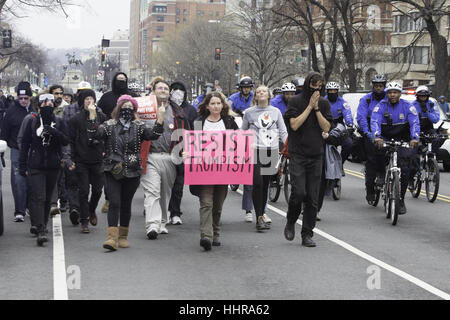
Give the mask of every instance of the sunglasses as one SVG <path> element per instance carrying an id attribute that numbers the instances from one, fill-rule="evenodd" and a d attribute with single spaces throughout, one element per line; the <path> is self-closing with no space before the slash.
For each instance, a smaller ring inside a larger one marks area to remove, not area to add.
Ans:
<path id="1" fill-rule="evenodd" d="M 63 95 L 63 92 L 54 92 L 53 95 Z"/>
<path id="2" fill-rule="evenodd" d="M 29 97 L 18 97 L 18 100 L 28 100 L 31 98 Z"/>

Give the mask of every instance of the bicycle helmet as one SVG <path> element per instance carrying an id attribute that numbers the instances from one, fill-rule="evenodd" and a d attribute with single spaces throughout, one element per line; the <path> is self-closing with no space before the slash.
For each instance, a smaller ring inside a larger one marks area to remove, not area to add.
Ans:
<path id="1" fill-rule="evenodd" d="M 254 82 L 253 82 L 252 78 L 245 76 L 247 77 L 244 77 L 240 80 L 239 85 L 240 88 L 245 87 L 252 87 L 254 86 Z"/>
<path id="2" fill-rule="evenodd" d="M 395 90 L 401 92 L 402 92 L 402 87 L 399 83 L 392 81 L 394 82 L 389 82 L 386 86 L 386 92 L 389 92 L 391 90 Z"/>
<path id="3" fill-rule="evenodd" d="M 281 88 L 281 92 L 296 92 L 296 86 L 294 84 L 290 83 L 284 83 Z"/>
<path id="4" fill-rule="evenodd" d="M 338 83 L 334 82 L 328 82 L 326 85 L 325 89 L 328 90 L 338 90 L 340 89 L 340 85 Z"/>
<path id="5" fill-rule="evenodd" d="M 292 79 L 292 84 L 293 84 L 297 87 L 304 86 L 305 79 L 301 77 L 293 80 Z"/>
<path id="6" fill-rule="evenodd" d="M 423 86 L 419 86 L 416 90 L 416 96 L 420 95 L 431 96 L 431 92 L 432 93 L 430 89 L 426 86 L 422 85 Z"/>
<path id="7" fill-rule="evenodd" d="M 279 94 L 282 93 L 282 89 L 279 87 L 277 87 L 273 89 L 272 94 L 273 95 Z"/>
<path id="8" fill-rule="evenodd" d="M 385 76 L 381 74 L 377 74 L 373 77 L 372 81 L 372 84 L 377 83 L 382 83 L 386 84 L 387 82 L 387 80 Z"/>

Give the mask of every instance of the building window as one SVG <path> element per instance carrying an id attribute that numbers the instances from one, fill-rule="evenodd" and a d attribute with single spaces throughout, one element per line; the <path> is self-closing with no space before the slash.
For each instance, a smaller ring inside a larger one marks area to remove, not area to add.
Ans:
<path id="1" fill-rule="evenodd" d="M 214 1 L 215 0 L 210 0 L 210 3 L 213 3 Z"/>
<path id="2" fill-rule="evenodd" d="M 161 31 L 160 32 L 164 31 L 164 26 L 157 26 L 157 31 Z"/>
<path id="3" fill-rule="evenodd" d="M 176 17 L 176 22 L 177 24 L 180 23 L 180 18 L 178 17 Z"/>
<path id="4" fill-rule="evenodd" d="M 429 47 L 413 47 L 413 64 L 429 64 Z"/>
<path id="5" fill-rule="evenodd" d="M 183 22 L 186 22 L 187 21 L 185 17 L 183 17 Z"/>
<path id="6" fill-rule="evenodd" d="M 209 11 L 209 16 L 213 16 L 213 12 L 211 11 Z"/>
<path id="7" fill-rule="evenodd" d="M 183 15 L 184 13 L 185 15 L 189 13 L 188 12 L 187 9 L 184 9 L 183 11 Z"/>
<path id="8" fill-rule="evenodd" d="M 157 22 L 164 22 L 164 16 L 157 16 Z"/>
<path id="9" fill-rule="evenodd" d="M 165 6 L 160 6 L 156 5 L 152 7 L 152 12 L 155 13 L 167 13 L 167 7 Z"/>
<path id="10" fill-rule="evenodd" d="M 178 8 L 176 8 L 176 15 L 180 15 L 180 9 Z"/>

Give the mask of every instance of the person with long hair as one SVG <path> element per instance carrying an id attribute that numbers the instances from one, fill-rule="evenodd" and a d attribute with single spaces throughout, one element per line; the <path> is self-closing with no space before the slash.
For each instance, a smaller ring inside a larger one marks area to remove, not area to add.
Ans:
<path id="1" fill-rule="evenodd" d="M 105 186 L 109 198 L 107 240 L 103 245 L 106 250 L 115 251 L 118 247 L 125 248 L 129 247 L 128 237 L 132 200 L 139 185 L 142 169 L 140 159 L 141 141 L 146 140 L 156 140 L 162 135 L 163 131 L 164 108 L 158 109 L 158 119 L 153 127 L 147 127 L 137 116 L 138 103 L 134 98 L 128 95 L 123 95 L 117 100 L 117 105 L 111 113 L 111 119 L 99 125 L 94 104 L 88 107 L 89 116 L 88 131 L 88 139 L 102 139 L 105 143 L 104 170 L 106 179 Z"/>
<path id="2" fill-rule="evenodd" d="M 253 106 L 245 112 L 241 129 L 244 130 L 254 130 L 256 138 L 255 161 L 253 175 L 253 188 L 252 195 L 253 203 L 257 220 L 256 225 L 257 231 L 270 229 L 270 224 L 265 221 L 263 216 L 267 201 L 269 184 L 271 176 L 276 173 L 275 165 L 278 159 L 279 147 L 279 140 L 284 143 L 287 138 L 287 130 L 280 110 L 270 105 L 270 91 L 268 87 L 264 86 L 259 86 L 256 90 L 253 102 Z"/>
<path id="3" fill-rule="evenodd" d="M 200 202 L 200 245 L 206 251 L 211 250 L 211 246 L 221 246 L 219 238 L 220 234 L 220 221 L 223 204 L 227 195 L 228 185 L 202 185 L 196 186 Z M 199 117 L 194 123 L 194 128 L 200 128 L 204 131 L 215 131 L 238 130 L 238 126 L 234 120 L 234 118 L 230 113 L 230 106 L 227 104 L 225 96 L 219 92 L 210 92 L 198 107 Z"/>

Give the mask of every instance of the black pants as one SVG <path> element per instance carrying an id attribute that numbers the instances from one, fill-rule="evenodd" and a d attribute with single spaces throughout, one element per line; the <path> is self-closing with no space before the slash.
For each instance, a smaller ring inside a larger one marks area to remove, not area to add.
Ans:
<path id="1" fill-rule="evenodd" d="M 318 207 L 317 211 L 318 213 L 320 212 L 323 205 L 324 198 L 327 186 L 327 181 L 325 178 L 325 163 L 323 163 L 322 168 L 322 173 L 320 183 L 319 193 L 318 200 Z"/>
<path id="2" fill-rule="evenodd" d="M 106 181 L 105 188 L 107 191 L 109 198 L 108 225 L 110 227 L 117 227 L 120 219 L 120 226 L 128 227 L 131 219 L 131 212 L 132 200 L 137 189 L 140 183 L 140 176 L 133 178 L 124 178 L 120 180 L 116 180 L 109 172 L 105 172 Z"/>
<path id="3" fill-rule="evenodd" d="M 256 216 L 257 218 L 263 215 L 267 203 L 268 193 L 269 186 L 271 177 L 277 172 L 275 166 L 278 160 L 278 149 L 265 149 L 257 148 L 255 155 L 255 162 L 253 170 L 253 179 L 252 198 Z M 272 159 L 272 154 L 276 158 Z"/>
<path id="4" fill-rule="evenodd" d="M 29 179 L 31 188 L 29 190 L 31 199 L 30 204 L 30 214 L 33 218 L 31 223 L 38 228 L 38 232 L 41 232 L 45 230 L 49 219 L 49 215 L 52 193 L 56 185 L 59 171 L 58 169 L 42 170 L 31 169 Z"/>
<path id="5" fill-rule="evenodd" d="M 290 224 L 295 224 L 302 210 L 302 204 L 305 203 L 305 207 L 303 211 L 303 221 L 301 233 L 302 237 L 309 236 L 313 237 L 313 230 L 315 226 L 318 208 L 318 203 L 321 180 L 323 161 L 323 157 L 321 156 L 308 158 L 296 155 L 291 155 L 289 165 L 291 184 L 291 195 L 289 201 L 287 216 L 287 222 Z"/>
<path id="6" fill-rule="evenodd" d="M 172 191 L 168 209 L 170 213 L 170 217 L 178 216 L 179 218 L 182 214 L 181 209 L 181 201 L 183 196 L 184 180 L 184 164 L 181 164 L 176 166 L 177 170 L 177 175 L 176 179 L 172 188 Z"/>
<path id="7" fill-rule="evenodd" d="M 346 136 L 343 140 L 341 146 L 342 147 L 341 151 L 342 163 L 344 163 L 348 158 L 351 153 L 352 155 L 352 150 L 353 142 L 352 138 L 348 136 Z"/>
<path id="8" fill-rule="evenodd" d="M 79 192 L 77 176 L 76 171 L 75 169 L 71 171 L 66 167 L 65 166 L 65 171 L 67 198 L 69 205 L 70 210 L 77 209 L 75 210 L 80 210 L 79 199 Z"/>
<path id="9" fill-rule="evenodd" d="M 88 225 L 90 213 L 95 212 L 96 209 L 101 196 L 104 183 L 104 176 L 102 164 L 90 164 L 76 163 L 76 173 L 78 180 L 79 195 L 80 207 L 80 220 L 82 225 Z M 89 192 L 91 188 L 91 197 L 89 201 Z"/>
<path id="10" fill-rule="evenodd" d="M 65 170 L 60 170 L 58 175 L 57 184 L 52 194 L 51 206 L 53 207 L 53 206 L 57 207 L 57 202 L 59 198 L 60 202 L 61 206 L 63 206 L 66 202 L 67 204 L 67 193 L 65 183 Z"/>
<path id="11" fill-rule="evenodd" d="M 386 164 L 385 151 L 377 149 L 373 142 L 369 138 L 365 138 L 364 144 L 367 158 L 365 165 L 365 182 L 366 188 L 370 193 L 374 193 L 374 189 L 375 181 L 377 173 L 384 176 L 384 173 Z"/>

